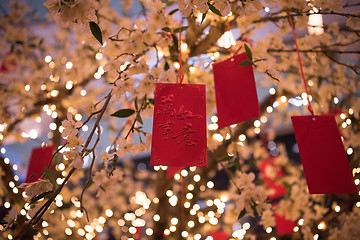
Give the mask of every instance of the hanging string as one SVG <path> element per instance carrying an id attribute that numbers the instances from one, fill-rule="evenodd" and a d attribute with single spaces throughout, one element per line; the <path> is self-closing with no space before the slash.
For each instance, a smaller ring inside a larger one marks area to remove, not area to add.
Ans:
<path id="1" fill-rule="evenodd" d="M 184 199 L 185 192 L 184 185 L 184 178 L 180 173 L 181 179 L 181 194 L 180 192 L 181 196 L 181 211 L 182 221 L 185 222 L 185 215 L 184 210 L 185 212 Z"/>
<path id="2" fill-rule="evenodd" d="M 180 22 L 179 29 L 179 45 L 178 43 L 179 47 L 178 45 L 179 49 L 179 74 L 180 84 L 182 84 L 184 76 L 183 77 L 182 70 L 182 59 L 181 44 L 181 24 Z"/>
<path id="3" fill-rule="evenodd" d="M 288 11 L 288 16 L 290 23 L 294 40 L 295 45 L 298 58 L 300 67 L 301 74 L 303 82 L 307 96 L 308 105 L 308 109 L 312 115 L 313 117 L 314 115 L 314 113 L 311 104 L 308 91 L 306 82 L 304 74 L 301 60 L 299 50 L 297 43 L 296 36 L 292 19 Z"/>
<path id="4" fill-rule="evenodd" d="M 231 37 L 231 33 L 230 29 L 231 31 L 230 27 L 229 16 L 227 19 L 227 25 L 229 38 L 230 48 L 229 46 L 230 57 L 232 57 L 232 46 L 231 39 L 232 41 Z"/>

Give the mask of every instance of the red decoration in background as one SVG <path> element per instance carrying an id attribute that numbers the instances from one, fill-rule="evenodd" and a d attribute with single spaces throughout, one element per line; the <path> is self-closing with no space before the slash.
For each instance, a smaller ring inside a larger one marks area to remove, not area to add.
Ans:
<path id="1" fill-rule="evenodd" d="M 350 166 L 348 160 L 335 119 L 333 115 L 326 115 L 320 116 L 317 115 L 313 116 L 291 116 L 296 139 L 299 149 L 300 155 L 304 170 L 305 175 L 310 194 L 327 194 L 350 193 L 358 193 L 357 189 L 355 185 Z"/>
<path id="2" fill-rule="evenodd" d="M 34 182 L 40 178 L 41 174 L 38 173 L 40 173 L 44 171 L 44 167 L 49 165 L 51 159 L 54 151 L 54 146 L 49 146 L 45 147 L 35 148 L 32 151 L 31 156 L 28 167 L 27 175 L 25 183 L 29 183 Z M 32 178 L 29 177 L 33 174 Z M 40 175 L 33 175 L 34 174 L 38 174 Z"/>
<path id="3" fill-rule="evenodd" d="M 260 112 L 253 70 L 252 66 L 239 66 L 239 64 L 245 60 L 249 60 L 245 53 L 236 55 L 226 60 L 213 64 L 213 68 L 215 87 L 218 122 L 219 129 L 236 123 L 260 116 Z"/>
<path id="4" fill-rule="evenodd" d="M 265 160 L 260 163 L 260 171 L 266 185 L 269 190 L 268 197 L 271 201 L 272 200 L 278 199 L 284 196 L 287 192 L 287 190 L 281 182 L 277 181 L 280 178 L 285 174 L 281 168 L 281 166 L 276 163 L 276 157 L 272 157 Z M 286 218 L 275 213 L 274 215 L 276 223 L 276 232 L 280 235 L 289 234 L 293 233 L 293 229 L 296 225 L 294 221 L 286 219 Z M 273 203 L 274 208 L 278 203 Z"/>
<path id="5" fill-rule="evenodd" d="M 260 170 L 266 185 L 269 190 L 268 197 L 270 200 L 275 199 L 281 197 L 286 194 L 287 190 L 283 185 L 282 183 L 277 181 L 277 180 L 283 176 L 284 176 L 284 172 L 282 171 L 281 167 L 276 164 L 276 157 L 272 157 L 266 160 L 265 160 L 260 163 Z"/>
<path id="6" fill-rule="evenodd" d="M 205 90 L 205 85 L 193 84 L 182 84 L 156 83 L 155 98 L 152 142 L 151 155 L 151 160 L 150 165 L 155 166 L 161 165 L 168 166 L 179 166 L 181 167 L 192 166 L 207 167 L 206 126 L 206 113 Z"/>
<path id="7" fill-rule="evenodd" d="M 282 235 L 288 234 L 292 234 L 293 232 L 293 230 L 296 225 L 294 221 L 286 219 L 284 216 L 281 216 L 277 214 L 274 214 L 276 225 L 276 230 L 277 234 Z"/>
<path id="8" fill-rule="evenodd" d="M 7 53 L 4 58 L 0 65 L 0 72 L 6 73 L 14 71 L 16 66 L 15 56 L 13 54 L 9 53 Z"/>
<path id="9" fill-rule="evenodd" d="M 210 236 L 214 239 L 212 240 L 227 240 L 231 237 L 230 236 L 227 232 L 223 231 L 218 231 L 213 233 L 212 233 L 208 236 Z"/>

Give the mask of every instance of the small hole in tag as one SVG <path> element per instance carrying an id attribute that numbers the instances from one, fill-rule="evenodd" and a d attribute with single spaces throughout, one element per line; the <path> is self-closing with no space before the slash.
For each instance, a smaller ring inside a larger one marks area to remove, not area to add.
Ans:
<path id="1" fill-rule="evenodd" d="M 312 117 L 312 120 L 315 121 L 317 119 L 314 117 Z"/>

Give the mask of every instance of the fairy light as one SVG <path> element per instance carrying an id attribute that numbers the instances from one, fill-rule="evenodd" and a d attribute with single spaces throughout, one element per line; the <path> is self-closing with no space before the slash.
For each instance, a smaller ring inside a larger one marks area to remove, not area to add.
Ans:
<path id="1" fill-rule="evenodd" d="M 9 202 L 5 202 L 4 205 L 5 208 L 10 208 L 11 204 Z"/>
<path id="2" fill-rule="evenodd" d="M 266 110 L 268 113 L 272 113 L 273 112 L 273 108 L 270 106 L 269 105 L 266 109 Z"/>
<path id="3" fill-rule="evenodd" d="M 270 10 L 270 8 L 269 7 L 265 7 L 264 10 L 265 12 L 269 12 Z"/>
<path id="4" fill-rule="evenodd" d="M 196 174 L 193 179 L 194 179 L 195 182 L 199 182 L 201 178 L 200 175 Z"/>
<path id="5" fill-rule="evenodd" d="M 67 69 L 71 69 L 73 67 L 73 63 L 69 61 L 65 64 L 65 66 Z"/>
<path id="6" fill-rule="evenodd" d="M 334 104 L 338 104 L 339 103 L 339 99 L 336 97 L 333 98 Z"/>
<path id="7" fill-rule="evenodd" d="M 171 190 L 167 190 L 166 193 L 167 196 L 170 197 L 174 194 L 173 193 Z"/>
<path id="8" fill-rule="evenodd" d="M 304 223 L 304 219 L 299 219 L 298 223 L 301 227 Z"/>
<path id="9" fill-rule="evenodd" d="M 72 89 L 73 85 L 73 82 L 69 80 L 69 82 L 68 80 L 65 87 L 67 87 L 65 88 L 69 90 Z"/>
<path id="10" fill-rule="evenodd" d="M 150 236 L 153 235 L 153 230 L 151 228 L 147 228 L 145 232 L 146 234 L 146 235 Z"/>
<path id="11" fill-rule="evenodd" d="M 269 90 L 269 94 L 272 95 L 274 95 L 276 92 L 275 88 L 270 88 Z"/>
<path id="12" fill-rule="evenodd" d="M 334 208 L 335 212 L 340 212 L 341 209 L 339 205 L 338 205 Z"/>
<path id="13" fill-rule="evenodd" d="M 103 231 L 103 227 L 99 225 L 98 224 L 95 228 L 95 230 L 99 233 Z"/>
<path id="14" fill-rule="evenodd" d="M 94 78 L 96 79 L 100 79 L 101 78 L 101 74 L 99 72 L 95 72 L 97 73 L 94 73 Z"/>
<path id="15" fill-rule="evenodd" d="M 216 132 L 213 136 L 213 138 L 219 142 L 222 142 L 224 139 L 222 135 L 217 133 Z"/>
<path id="16" fill-rule="evenodd" d="M 52 61 L 50 62 L 49 63 L 49 68 L 52 69 L 55 67 L 55 63 Z"/>
<path id="17" fill-rule="evenodd" d="M 347 154 L 350 155 L 354 154 L 353 153 L 353 148 L 349 147 L 347 150 Z"/>
<path id="18" fill-rule="evenodd" d="M 206 203 L 206 205 L 210 207 L 213 206 L 213 201 L 211 200 L 207 200 Z"/>
<path id="19" fill-rule="evenodd" d="M 175 68 L 178 69 L 180 68 L 180 64 L 177 62 L 175 62 L 174 65 Z"/>
<path id="20" fill-rule="evenodd" d="M 286 96 L 281 96 L 280 101 L 283 103 L 285 103 L 287 99 Z"/>
<path id="21" fill-rule="evenodd" d="M 95 57 L 97 60 L 101 60 L 103 58 L 103 54 L 99 52 L 97 53 L 96 53 Z"/>
<path id="22" fill-rule="evenodd" d="M 181 175 L 184 177 L 188 176 L 188 171 L 184 169 L 184 170 L 181 171 Z"/>
<path id="23" fill-rule="evenodd" d="M 214 116 L 211 117 L 211 122 L 215 123 L 218 122 L 218 117 L 214 115 Z"/>
<path id="24" fill-rule="evenodd" d="M 260 119 L 261 123 L 266 123 L 268 120 L 266 116 L 261 116 Z"/>
<path id="25" fill-rule="evenodd" d="M 53 58 L 49 55 L 47 55 L 44 59 L 44 60 L 46 63 L 50 63 L 52 59 Z"/>
<path id="26" fill-rule="evenodd" d="M 187 193 L 186 196 L 187 199 L 191 200 L 193 198 L 193 194 L 191 193 Z"/>
<path id="27" fill-rule="evenodd" d="M 181 236 L 185 238 L 189 237 L 187 236 L 189 235 L 187 231 L 182 231 Z"/>
<path id="28" fill-rule="evenodd" d="M 299 231 L 299 227 L 297 226 L 296 225 L 293 229 L 294 232 L 298 232 Z"/>
<path id="29" fill-rule="evenodd" d="M 25 91 L 29 91 L 31 87 L 29 86 L 31 85 L 26 85 L 25 87 Z"/>
<path id="30" fill-rule="evenodd" d="M 272 231 L 272 229 L 273 228 L 270 227 L 266 228 L 266 232 L 269 233 L 273 232 Z"/>
<path id="31" fill-rule="evenodd" d="M 13 170 L 17 171 L 18 170 L 18 166 L 15 164 L 14 163 L 12 167 L 13 169 Z"/>
<path id="32" fill-rule="evenodd" d="M 185 208 L 190 208 L 191 205 L 190 202 L 185 202 L 184 205 Z"/>
<path id="33" fill-rule="evenodd" d="M 323 230 L 326 229 L 326 225 L 324 221 L 322 221 L 322 223 L 321 221 L 317 227 L 319 230 Z"/>
<path id="34" fill-rule="evenodd" d="M 319 238 L 319 234 L 315 234 L 313 238 L 314 240 L 318 240 Z"/>
<path id="35" fill-rule="evenodd" d="M 78 113 L 78 114 L 75 115 L 75 119 L 76 121 L 80 121 L 82 119 L 82 115 Z"/>
<path id="36" fill-rule="evenodd" d="M 86 96 L 87 93 L 86 90 L 82 89 L 84 90 L 81 90 L 80 95 L 82 96 Z"/>
<path id="37" fill-rule="evenodd" d="M 355 179 L 354 183 L 357 185 L 359 185 L 360 183 L 360 179 Z"/>
<path id="38" fill-rule="evenodd" d="M 246 230 L 250 229 L 251 226 L 250 223 L 246 222 L 243 224 L 243 229 Z"/>
<path id="39" fill-rule="evenodd" d="M 354 112 L 352 108 L 351 107 L 348 111 L 351 116 Z"/>
<path id="40" fill-rule="evenodd" d="M 193 228 L 195 225 L 194 221 L 190 220 L 187 225 L 188 225 L 189 228 Z"/>
<path id="41" fill-rule="evenodd" d="M 50 93 L 51 96 L 54 97 L 58 96 L 59 92 L 58 90 L 52 90 Z"/>
<path id="42" fill-rule="evenodd" d="M 160 166 L 154 166 L 154 170 L 157 171 L 161 170 L 160 169 Z"/>
<path id="43" fill-rule="evenodd" d="M 347 116 L 343 113 L 341 113 L 340 116 L 340 118 L 344 120 L 346 117 Z"/>
<path id="44" fill-rule="evenodd" d="M 160 220 L 160 216 L 157 214 L 156 213 L 153 217 L 154 221 L 159 221 Z"/>
<path id="45" fill-rule="evenodd" d="M 200 240 L 201 238 L 201 234 L 198 233 L 194 235 L 194 239 L 196 240 Z"/>
<path id="46" fill-rule="evenodd" d="M 208 181 L 207 184 L 208 189 L 209 188 L 213 188 L 214 187 L 214 183 L 212 181 Z"/>
<path id="47" fill-rule="evenodd" d="M 178 200 L 177 196 L 174 195 L 169 198 L 169 202 L 171 206 L 176 206 L 178 201 Z"/>
<path id="48" fill-rule="evenodd" d="M 90 240 L 94 237 L 89 233 L 88 233 L 84 236 L 86 236 L 86 239 Z"/>
<path id="49" fill-rule="evenodd" d="M 106 216 L 108 217 L 112 217 L 113 215 L 113 211 L 111 209 L 107 209 L 105 212 Z"/>
<path id="50" fill-rule="evenodd" d="M 259 120 L 255 120 L 254 123 L 254 127 L 258 128 L 258 126 L 259 128 L 261 124 Z"/>

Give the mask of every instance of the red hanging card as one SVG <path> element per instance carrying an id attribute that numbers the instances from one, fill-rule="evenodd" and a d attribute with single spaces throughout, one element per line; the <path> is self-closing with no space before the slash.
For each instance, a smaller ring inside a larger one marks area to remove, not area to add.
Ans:
<path id="1" fill-rule="evenodd" d="M 213 64 L 213 72 L 214 76 L 216 100 L 218 123 L 219 128 L 221 128 L 260 116 L 260 112 L 253 70 L 252 66 L 239 66 L 239 64 L 245 60 L 249 60 L 244 52 L 243 53 L 223 61 Z"/>
<path id="2" fill-rule="evenodd" d="M 44 166 L 48 166 L 52 157 L 54 150 L 54 146 L 49 146 L 45 147 L 35 148 L 32 151 L 31 156 L 28 167 L 27 175 L 25 183 L 29 183 L 34 182 L 40 178 L 41 174 L 44 170 Z M 29 177 L 33 174 L 32 178 Z M 34 174 L 40 174 L 38 175 L 33 175 Z"/>
<path id="3" fill-rule="evenodd" d="M 168 166 L 182 166 L 180 167 L 192 166 L 207 167 L 206 128 L 206 113 L 205 90 L 205 85 L 193 84 L 183 84 L 157 83 L 155 91 L 153 129 L 151 153 L 151 160 L 150 165 L 155 166 L 161 165 Z"/>
<path id="4" fill-rule="evenodd" d="M 310 194 L 327 194 L 350 193 L 356 193 L 358 192 L 353 180 L 352 172 L 348 160 L 335 119 L 333 115 L 325 115 L 317 116 L 291 116 L 294 129 L 296 140 L 299 148 L 300 156 L 303 166 L 305 175 Z"/>

